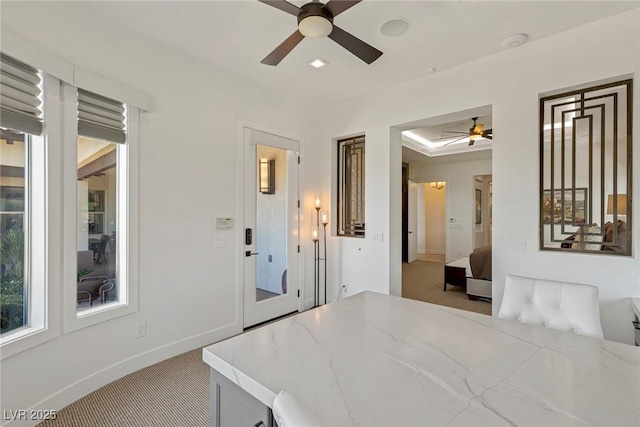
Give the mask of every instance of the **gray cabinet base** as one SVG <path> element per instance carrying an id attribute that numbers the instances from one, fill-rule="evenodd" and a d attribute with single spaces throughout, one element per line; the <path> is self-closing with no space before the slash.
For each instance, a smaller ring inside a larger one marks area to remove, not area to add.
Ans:
<path id="1" fill-rule="evenodd" d="M 211 402 L 211 415 L 212 425 L 216 427 L 240 426 L 253 427 L 277 427 L 272 414 L 272 410 L 215 370 L 211 368 L 210 372 Z"/>

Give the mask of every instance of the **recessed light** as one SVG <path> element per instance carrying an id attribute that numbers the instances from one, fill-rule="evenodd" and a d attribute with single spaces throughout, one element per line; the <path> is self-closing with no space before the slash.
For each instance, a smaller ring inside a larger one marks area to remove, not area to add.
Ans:
<path id="1" fill-rule="evenodd" d="M 314 66 L 312 67 L 319 68 L 329 64 L 328 63 L 320 58 L 315 58 L 309 62 L 309 65 Z"/>
<path id="2" fill-rule="evenodd" d="M 380 28 L 380 33 L 385 36 L 390 37 L 397 37 L 405 33 L 409 30 L 411 25 L 409 20 L 405 18 L 394 18 L 384 23 Z"/>
<path id="3" fill-rule="evenodd" d="M 501 45 L 505 48 L 513 48 L 518 47 L 522 45 L 527 42 L 529 37 L 525 34 L 515 34 L 504 39 L 501 43 Z"/>

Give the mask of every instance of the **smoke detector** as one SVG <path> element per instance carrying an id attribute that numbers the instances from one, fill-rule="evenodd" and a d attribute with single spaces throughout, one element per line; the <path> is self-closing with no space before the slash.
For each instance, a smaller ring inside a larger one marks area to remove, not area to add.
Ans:
<path id="1" fill-rule="evenodd" d="M 525 34 L 515 34 L 504 39 L 501 43 L 501 45 L 505 48 L 515 48 L 520 46 L 524 44 L 528 41 L 529 37 Z"/>

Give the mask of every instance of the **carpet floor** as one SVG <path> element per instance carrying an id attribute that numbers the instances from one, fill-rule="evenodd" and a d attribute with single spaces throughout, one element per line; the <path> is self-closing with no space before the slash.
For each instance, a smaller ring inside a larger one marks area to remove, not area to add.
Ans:
<path id="1" fill-rule="evenodd" d="M 193 427 L 210 425 L 210 414 L 209 367 L 202 360 L 202 349 L 196 349 L 132 373 L 93 392 L 59 411 L 55 420 L 47 420 L 38 425 L 42 427 Z"/>
<path id="2" fill-rule="evenodd" d="M 446 293 L 443 290 L 444 278 L 444 263 L 419 260 L 409 263 L 403 263 L 402 268 L 402 296 L 408 298 L 484 314 L 491 315 L 491 303 L 486 301 L 475 301 L 469 300 L 465 292 L 461 287 L 448 285 Z"/>

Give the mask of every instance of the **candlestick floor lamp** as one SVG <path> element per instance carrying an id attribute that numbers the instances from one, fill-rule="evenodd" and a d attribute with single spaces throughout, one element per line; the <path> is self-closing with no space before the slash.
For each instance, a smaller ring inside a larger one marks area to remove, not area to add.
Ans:
<path id="1" fill-rule="evenodd" d="M 323 303 L 321 304 L 326 304 L 327 300 L 327 258 L 326 235 L 326 230 L 328 223 L 328 211 L 324 211 L 320 214 L 321 208 L 319 198 L 316 198 L 316 204 L 315 208 L 316 212 L 316 222 L 312 229 L 312 240 L 314 244 L 314 308 L 321 305 L 320 284 L 320 263 L 324 262 L 324 273 L 323 280 L 324 284 Z M 321 257 L 321 251 L 319 235 L 319 229 L 321 224 L 322 226 L 322 243 L 323 257 Z"/>

